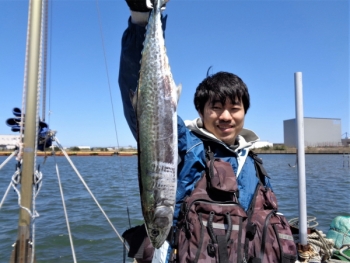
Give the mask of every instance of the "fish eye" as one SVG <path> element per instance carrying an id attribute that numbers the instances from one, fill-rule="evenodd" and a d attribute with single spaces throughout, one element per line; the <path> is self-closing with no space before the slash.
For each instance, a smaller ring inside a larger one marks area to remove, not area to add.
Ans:
<path id="1" fill-rule="evenodd" d="M 159 234 L 159 230 L 153 229 L 152 228 L 151 235 L 153 237 L 157 237 Z"/>

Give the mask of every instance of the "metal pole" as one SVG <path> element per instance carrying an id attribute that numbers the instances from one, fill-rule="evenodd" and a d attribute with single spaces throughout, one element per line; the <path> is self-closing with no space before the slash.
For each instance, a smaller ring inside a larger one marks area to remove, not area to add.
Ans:
<path id="1" fill-rule="evenodd" d="M 305 156 L 304 133 L 304 127 L 303 104 L 303 97 L 302 76 L 302 72 L 296 72 L 294 76 L 295 82 L 296 111 L 297 143 L 298 163 L 297 167 L 298 167 L 299 205 L 299 237 L 301 245 L 307 245 L 307 223 L 306 190 L 305 163 Z"/>
<path id="2" fill-rule="evenodd" d="M 30 10 L 28 42 L 28 57 L 26 87 L 26 102 L 24 140 L 22 173 L 21 178 L 21 206 L 22 206 L 31 210 L 32 200 L 32 196 L 34 168 L 37 126 L 37 107 L 38 103 L 37 98 L 37 89 L 39 80 L 38 71 L 39 67 L 40 45 L 41 18 L 42 6 L 42 0 L 31 0 L 29 8 Z M 20 208 L 19 214 L 18 237 L 15 254 L 15 263 L 26 263 L 31 261 L 31 250 L 29 245 L 31 216 L 26 210 Z"/>

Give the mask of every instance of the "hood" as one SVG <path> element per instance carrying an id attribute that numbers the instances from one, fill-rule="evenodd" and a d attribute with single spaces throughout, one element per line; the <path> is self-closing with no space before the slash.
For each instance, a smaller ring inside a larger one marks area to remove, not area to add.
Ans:
<path id="1" fill-rule="evenodd" d="M 214 135 L 203 128 L 203 124 L 201 118 L 197 118 L 191 121 L 189 120 L 184 121 L 187 128 L 194 133 L 209 140 L 225 145 L 228 149 L 233 150 L 236 152 L 240 150 L 240 149 L 247 148 L 251 147 L 253 143 L 259 140 L 259 138 L 253 131 L 246 129 L 242 129 L 242 130 L 237 137 L 235 145 L 228 145 L 223 142 L 214 136 Z"/>

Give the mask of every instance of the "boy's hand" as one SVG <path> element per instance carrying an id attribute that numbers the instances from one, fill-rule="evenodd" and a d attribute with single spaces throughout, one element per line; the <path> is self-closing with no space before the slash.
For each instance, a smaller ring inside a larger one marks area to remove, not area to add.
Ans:
<path id="1" fill-rule="evenodd" d="M 131 11 L 142 12 L 149 12 L 153 7 L 154 0 L 126 0 L 126 2 L 128 5 Z M 168 0 L 163 4 L 162 9 L 163 10 L 165 10 L 165 3 L 169 1 Z"/>

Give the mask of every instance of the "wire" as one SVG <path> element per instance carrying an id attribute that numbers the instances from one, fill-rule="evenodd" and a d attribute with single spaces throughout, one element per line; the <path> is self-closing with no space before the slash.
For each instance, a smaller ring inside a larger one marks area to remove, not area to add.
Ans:
<path id="1" fill-rule="evenodd" d="M 72 161 L 71 160 L 68 155 L 59 142 L 57 138 L 58 137 L 55 137 L 55 141 L 57 145 L 60 149 L 70 164 L 73 169 L 74 170 L 81 181 L 90 195 L 105 217 L 115 232 L 124 245 L 125 247 L 126 245 L 126 243 L 124 243 L 123 239 L 112 223 L 107 215 L 95 197 L 83 178 L 80 174 L 79 172 Z"/>
<path id="2" fill-rule="evenodd" d="M 66 221 L 67 229 L 69 237 L 72 253 L 73 258 L 74 262 L 75 263 L 77 262 L 76 259 L 75 251 L 73 241 L 71 232 L 69 223 L 68 214 L 67 212 L 65 203 L 63 190 L 60 178 L 59 169 L 57 163 L 56 157 L 54 154 L 54 158 L 56 165 L 56 171 L 58 182 L 59 187 L 61 195 L 62 203 L 64 211 L 64 213 Z"/>
<path id="3" fill-rule="evenodd" d="M 114 111 L 114 106 L 112 96 L 110 81 L 108 67 L 104 42 L 103 30 L 102 27 L 101 18 L 98 0 L 96 0 L 96 6 L 98 15 L 98 19 L 100 31 L 102 46 L 104 57 L 105 66 L 107 77 L 109 92 L 112 110 L 114 125 L 117 144 L 118 149 L 120 148 L 116 123 Z M 129 226 L 131 229 L 131 224 L 129 212 L 129 208 L 128 199 L 126 195 L 126 191 L 124 187 L 123 189 L 124 193 L 123 197 L 126 202 L 127 211 Z M 123 165 L 120 161 L 119 163 L 119 167 L 121 167 L 121 173 L 123 176 L 124 172 Z M 123 185 L 125 185 L 124 178 L 125 177 L 121 176 Z"/>

